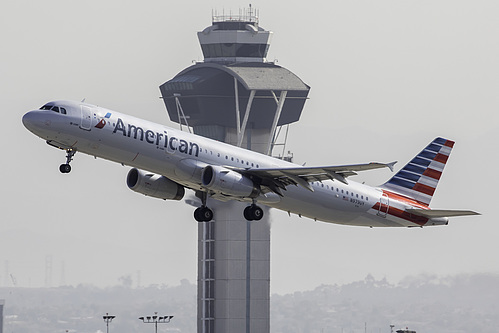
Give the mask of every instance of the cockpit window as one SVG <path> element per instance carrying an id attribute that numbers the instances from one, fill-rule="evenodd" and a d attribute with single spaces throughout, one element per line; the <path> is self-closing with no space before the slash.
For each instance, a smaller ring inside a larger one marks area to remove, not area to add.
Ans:
<path id="1" fill-rule="evenodd" d="M 42 110 L 50 110 L 54 111 L 58 113 L 65 114 L 67 114 L 66 109 L 62 107 L 54 106 L 55 105 L 46 104 L 39 109 Z"/>

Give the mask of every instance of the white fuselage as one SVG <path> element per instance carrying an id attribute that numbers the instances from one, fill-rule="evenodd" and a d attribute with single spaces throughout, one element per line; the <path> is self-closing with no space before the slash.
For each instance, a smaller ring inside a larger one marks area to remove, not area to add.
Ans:
<path id="1" fill-rule="evenodd" d="M 63 114 L 48 110 L 36 110 L 28 112 L 23 118 L 23 122 L 28 129 L 43 139 L 64 149 L 72 149 L 94 156 L 162 175 L 185 187 L 195 190 L 204 190 L 201 180 L 202 169 L 208 165 L 227 166 L 244 169 L 252 168 L 297 167 L 297 165 L 265 155 L 189 133 L 181 131 L 131 116 L 88 104 L 62 101 L 61 104 L 66 105 L 67 113 Z M 403 213 L 406 208 L 419 207 L 417 203 L 404 198 L 390 197 L 381 189 L 372 187 L 349 180 L 347 185 L 339 181 L 328 180 L 311 183 L 314 192 L 300 186 L 287 186 L 282 197 L 270 192 L 256 198 L 257 202 L 285 211 L 321 221 L 350 225 L 379 227 L 384 226 L 421 226 L 425 223 L 404 217 Z M 251 198 L 237 198 L 237 200 L 252 202 Z"/>

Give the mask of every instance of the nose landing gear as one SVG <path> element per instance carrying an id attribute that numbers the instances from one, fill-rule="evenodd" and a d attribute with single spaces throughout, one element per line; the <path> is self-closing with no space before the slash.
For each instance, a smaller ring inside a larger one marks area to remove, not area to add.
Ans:
<path id="1" fill-rule="evenodd" d="M 73 156 L 76 154 L 76 150 L 74 149 L 66 149 L 66 163 L 60 165 L 59 169 L 61 173 L 69 173 L 71 170 L 70 162 L 73 160 Z"/>

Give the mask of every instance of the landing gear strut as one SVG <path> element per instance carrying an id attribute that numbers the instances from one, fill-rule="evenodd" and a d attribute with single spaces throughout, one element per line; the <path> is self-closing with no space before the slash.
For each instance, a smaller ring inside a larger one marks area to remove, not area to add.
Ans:
<path id="1" fill-rule="evenodd" d="M 207 192 L 203 192 L 199 193 L 196 194 L 199 194 L 202 202 L 202 206 L 198 208 L 194 211 L 194 217 L 197 222 L 208 222 L 212 220 L 214 216 L 213 211 L 209 208 L 206 206 L 207 196 Z"/>
<path id="2" fill-rule="evenodd" d="M 244 209 L 243 215 L 246 220 L 250 221 L 257 220 L 255 221 L 261 220 L 264 214 L 262 208 L 253 203 L 252 205 L 248 206 Z"/>
<path id="3" fill-rule="evenodd" d="M 71 170 L 70 162 L 73 160 L 73 156 L 76 154 L 76 150 L 72 149 L 66 149 L 66 163 L 60 165 L 59 169 L 61 173 L 69 173 Z"/>

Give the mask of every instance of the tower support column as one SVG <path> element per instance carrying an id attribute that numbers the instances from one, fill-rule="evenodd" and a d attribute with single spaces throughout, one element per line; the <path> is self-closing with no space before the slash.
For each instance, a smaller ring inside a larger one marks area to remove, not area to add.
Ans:
<path id="1" fill-rule="evenodd" d="M 266 333 L 270 331 L 269 317 L 270 307 L 270 225 L 268 217 L 269 210 L 264 208 L 264 218 L 259 221 L 247 221 L 242 218 L 242 211 L 248 204 L 232 201 L 218 204 L 210 203 L 215 215 L 215 221 L 199 223 L 199 230 L 198 293 L 198 318 L 198 333 L 204 333 L 255 332 Z M 203 249 L 209 249 L 209 232 L 213 232 L 214 259 L 202 260 L 207 257 Z M 203 296 L 209 291 L 209 281 L 213 281 L 213 298 Z M 212 273 L 207 268 L 212 261 L 214 269 Z M 209 314 L 213 317 L 209 318 L 205 314 Z"/>

